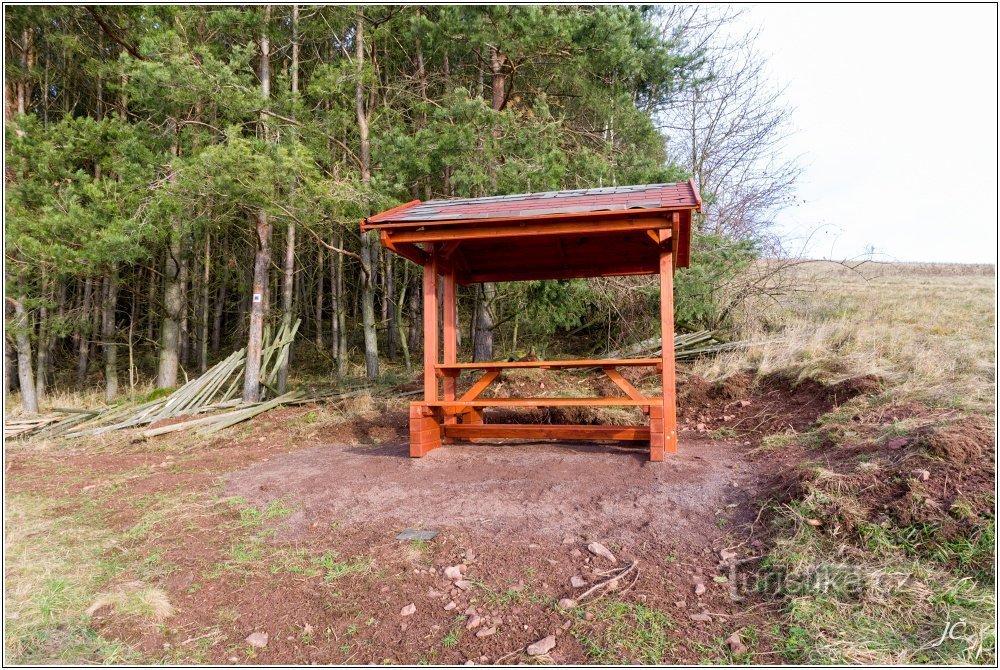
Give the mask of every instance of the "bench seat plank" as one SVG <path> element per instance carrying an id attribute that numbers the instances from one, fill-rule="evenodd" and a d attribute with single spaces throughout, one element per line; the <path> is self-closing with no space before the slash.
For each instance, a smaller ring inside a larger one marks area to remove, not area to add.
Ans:
<path id="1" fill-rule="evenodd" d="M 648 406 L 658 403 L 662 403 L 662 398 L 650 397 L 643 400 L 638 400 L 630 398 L 489 398 L 478 398 L 474 400 L 433 401 L 420 403 L 428 407 L 439 407 L 451 409 L 465 407 L 549 407 L 578 406 L 582 407 L 595 406 L 599 407 L 610 406 Z"/>
<path id="2" fill-rule="evenodd" d="M 507 361 L 441 364 L 436 365 L 436 369 L 443 371 L 515 369 L 520 368 L 538 368 L 545 369 L 568 368 L 622 367 L 659 366 L 663 363 L 660 358 L 641 358 L 639 359 L 588 359 L 557 361 Z"/>
<path id="3" fill-rule="evenodd" d="M 606 440 L 648 441 L 650 437 L 650 429 L 646 426 L 631 426 L 528 424 L 448 424 L 443 426 L 443 433 L 445 437 L 460 439 L 493 438 L 522 439 Z"/>

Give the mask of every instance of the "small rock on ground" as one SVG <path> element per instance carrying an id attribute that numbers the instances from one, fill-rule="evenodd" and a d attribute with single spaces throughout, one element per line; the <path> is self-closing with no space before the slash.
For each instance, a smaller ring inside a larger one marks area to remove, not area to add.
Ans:
<path id="1" fill-rule="evenodd" d="M 712 622 L 712 617 L 705 613 L 699 613 L 695 614 L 691 614 L 690 617 L 692 621 L 709 623 Z"/>
<path id="2" fill-rule="evenodd" d="M 558 604 L 560 608 L 567 609 L 571 609 L 577 606 L 577 601 L 573 599 L 568 598 L 564 598 L 559 600 Z"/>
<path id="3" fill-rule="evenodd" d="M 451 580 L 457 580 L 461 579 L 462 573 L 458 565 L 454 566 L 449 566 L 444 569 L 444 576 Z"/>
<path id="4" fill-rule="evenodd" d="M 594 542 L 588 545 L 587 549 L 595 555 L 605 558 L 613 563 L 617 563 L 616 557 L 612 554 L 610 550 L 602 544 L 597 542 Z"/>
<path id="5" fill-rule="evenodd" d="M 459 580 L 455 582 L 455 586 L 464 591 L 467 591 L 472 588 L 472 582 L 467 580 Z"/>
<path id="6" fill-rule="evenodd" d="M 473 614 L 470 618 L 466 624 L 466 629 L 471 630 L 476 628 L 482 625 L 483 621 L 482 617 L 477 615 Z"/>
<path id="7" fill-rule="evenodd" d="M 570 578 L 571 586 L 574 588 L 580 588 L 586 586 L 587 582 L 580 576 L 575 575 Z"/>
<path id="8" fill-rule="evenodd" d="M 263 648 L 267 646 L 269 641 L 269 635 L 265 632 L 254 632 L 245 638 L 245 640 L 251 647 L 258 648 Z"/>
<path id="9" fill-rule="evenodd" d="M 450 611 L 456 608 L 457 604 L 453 601 L 451 601 L 445 605 L 444 608 L 445 611 Z"/>
<path id="10" fill-rule="evenodd" d="M 536 656 L 548 653 L 550 651 L 556 646 L 556 638 L 552 634 L 527 646 L 527 652 L 529 656 Z"/>
<path id="11" fill-rule="evenodd" d="M 703 595 L 706 591 L 706 585 L 702 582 L 700 582 L 695 585 L 694 590 L 695 596 L 699 596 Z"/>
<path id="12" fill-rule="evenodd" d="M 400 616 L 410 616 L 416 612 L 416 605 L 412 603 L 403 607 L 400 612 Z"/>
<path id="13" fill-rule="evenodd" d="M 492 635 L 497 632 L 497 628 L 495 626 L 493 627 L 481 629 L 476 632 L 476 636 L 479 638 L 484 638 Z"/>
<path id="14" fill-rule="evenodd" d="M 747 647 L 742 642 L 738 633 L 735 633 L 725 640 L 732 654 L 741 654 L 747 652 Z"/>

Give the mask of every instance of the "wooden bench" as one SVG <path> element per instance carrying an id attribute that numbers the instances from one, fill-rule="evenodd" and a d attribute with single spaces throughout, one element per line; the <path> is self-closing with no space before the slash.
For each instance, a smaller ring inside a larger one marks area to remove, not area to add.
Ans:
<path id="1" fill-rule="evenodd" d="M 411 402 L 410 414 L 411 436 L 411 456 L 419 457 L 444 443 L 492 438 L 509 439 L 623 440 L 654 443 L 663 439 L 662 398 L 645 396 L 617 371 L 617 367 L 652 367 L 661 369 L 661 358 L 626 359 L 457 363 L 435 365 L 436 375 L 446 380 L 442 400 Z M 614 398 L 583 397 L 483 398 L 482 394 L 506 369 L 601 369 L 624 393 L 626 397 Z M 484 424 L 482 409 L 492 407 L 535 408 L 548 407 L 640 407 L 650 418 L 650 426 L 618 426 L 554 424 Z M 456 398 L 455 381 L 463 372 L 477 370 L 485 372 L 464 395 Z"/>

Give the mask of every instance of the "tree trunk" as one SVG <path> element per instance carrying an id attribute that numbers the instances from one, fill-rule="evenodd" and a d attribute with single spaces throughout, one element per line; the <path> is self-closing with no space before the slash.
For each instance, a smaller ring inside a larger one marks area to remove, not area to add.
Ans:
<path id="1" fill-rule="evenodd" d="M 12 302 L 16 313 L 14 322 L 17 351 L 18 377 L 22 401 L 23 411 L 30 416 L 38 413 L 38 402 L 35 390 L 32 369 L 32 360 L 30 340 L 30 319 L 23 305 L 25 298 L 23 295 Z"/>
<path id="2" fill-rule="evenodd" d="M 387 353 L 390 360 L 396 360 L 399 335 L 397 328 L 397 305 L 394 300 L 395 292 L 395 283 L 393 263 L 393 254 L 387 251 L 385 255 L 385 291 L 388 311 L 387 318 Z"/>
<path id="3" fill-rule="evenodd" d="M 492 303 L 496 295 L 495 283 L 487 282 L 480 286 L 480 303 L 477 310 L 476 319 L 477 324 L 474 341 L 474 353 L 473 360 L 478 362 L 493 360 L 493 340 L 495 320 L 492 309 Z"/>
<path id="4" fill-rule="evenodd" d="M 49 352 L 51 346 L 49 332 L 51 328 L 49 323 L 47 302 L 49 299 L 48 280 L 43 268 L 42 275 L 42 294 L 43 300 L 38 313 L 38 352 L 36 360 L 35 377 L 35 387 L 36 397 L 39 402 L 43 402 L 46 389 L 46 377 L 48 365 Z"/>
<path id="5" fill-rule="evenodd" d="M 374 275 L 377 239 L 373 230 L 362 234 L 361 245 L 362 278 L 361 303 L 366 369 L 366 374 L 369 381 L 375 381 L 379 374 L 378 350 L 374 300 Z M 355 37 L 357 76 L 355 91 L 356 114 L 359 130 L 360 144 L 361 180 L 366 192 L 371 180 L 370 161 L 369 118 L 365 103 L 365 92 L 363 79 L 364 51 L 364 8 L 360 7 L 358 11 Z"/>
<path id="6" fill-rule="evenodd" d="M 183 306 L 183 297 L 184 289 L 180 263 L 181 249 L 181 236 L 180 221 L 176 219 L 172 222 L 171 238 L 164 269 L 164 294 L 163 307 L 164 313 L 160 329 L 160 350 L 157 383 L 158 388 L 171 388 L 176 386 L 179 361 L 180 329 L 180 318 Z"/>
<path id="7" fill-rule="evenodd" d="M 191 345 L 189 307 L 190 303 L 189 294 L 189 261 L 187 257 L 186 250 L 182 247 L 180 266 L 181 303 L 179 328 L 180 334 L 180 356 L 181 364 L 185 369 L 189 366 Z"/>
<path id="8" fill-rule="evenodd" d="M 65 321 L 68 285 L 66 281 L 60 280 L 58 286 L 56 293 L 57 309 L 56 314 L 57 322 L 62 325 Z M 58 339 L 57 334 L 51 326 L 47 329 L 49 333 L 49 340 L 47 346 L 49 353 L 47 363 L 46 378 L 51 378 L 54 373 L 54 362 L 55 356 L 53 355 Z"/>
<path id="9" fill-rule="evenodd" d="M 346 323 L 346 304 L 344 284 L 344 257 L 340 254 L 336 254 L 337 261 L 335 282 L 336 288 L 333 294 L 337 301 L 335 308 L 335 319 L 337 323 L 336 335 L 338 355 L 337 360 L 337 370 L 338 378 L 342 379 L 346 373 L 349 360 L 349 353 Z M 338 235 L 337 248 L 343 248 L 343 235 Z"/>
<path id="10" fill-rule="evenodd" d="M 317 283 L 315 297 L 315 344 L 321 351 L 324 345 L 323 332 L 324 281 L 325 280 L 324 265 L 324 247 L 317 245 Z"/>
<path id="11" fill-rule="evenodd" d="M 210 310 L 209 299 L 210 294 L 211 242 L 211 236 L 206 233 L 205 244 L 205 250 L 203 262 L 203 272 L 201 280 L 201 305 L 199 325 L 200 329 L 199 342 L 199 365 L 201 374 L 206 372 L 208 367 L 209 321 L 209 314 Z"/>
<path id="12" fill-rule="evenodd" d="M 105 380 L 106 384 L 105 395 L 106 402 L 112 402 L 118 394 L 117 347 L 115 340 L 116 328 L 116 312 L 119 286 L 117 266 L 104 280 L 106 288 L 104 294 L 105 301 L 103 309 L 102 332 L 102 342 L 104 351 L 105 367 Z"/>
<path id="13" fill-rule="evenodd" d="M 341 307 L 339 296 L 337 278 L 342 256 L 337 253 L 332 253 L 329 264 L 331 301 L 331 354 L 335 361 L 339 361 L 341 353 L 339 345 L 339 315 Z M 331 235 L 331 245 L 336 246 L 340 248 L 338 239 Z"/>
<path id="14" fill-rule="evenodd" d="M 154 267 L 151 267 L 149 273 L 148 293 L 147 298 L 148 311 L 146 315 L 146 340 L 153 344 L 155 337 L 155 316 L 158 310 L 156 308 L 157 296 L 160 288 L 161 278 L 156 271 Z"/>
<path id="15" fill-rule="evenodd" d="M 290 222 L 287 229 L 284 266 L 282 301 L 282 327 L 286 329 L 291 327 L 293 308 L 295 272 L 294 266 L 295 258 L 296 231 L 294 222 Z M 292 25 L 291 92 L 293 101 L 298 97 L 299 63 L 299 55 L 298 32 L 299 10 L 298 4 L 292 6 Z M 278 375 L 278 393 L 284 393 L 287 387 L 288 372 L 291 350 L 289 346 L 289 354 L 281 362 Z"/>
<path id="16" fill-rule="evenodd" d="M 223 241 L 222 260 L 222 271 L 216 301 L 213 323 L 211 349 L 213 353 L 217 353 L 220 349 L 223 318 L 227 294 L 227 288 L 229 277 L 229 241 L 227 232 L 224 237 Z"/>
<path id="17" fill-rule="evenodd" d="M 288 329 L 291 325 L 293 313 L 294 281 L 295 277 L 294 270 L 296 228 L 294 224 L 289 222 L 287 232 L 284 265 L 282 300 L 282 327 Z M 289 361 L 287 356 L 281 363 L 278 376 L 278 393 L 284 393 L 287 386 L 288 370 Z"/>
<path id="18" fill-rule="evenodd" d="M 475 334 L 473 340 L 475 361 L 493 360 L 493 343 L 495 323 L 492 302 L 496 295 L 496 285 L 491 282 L 482 283 L 481 290 L 477 292 L 481 302 L 476 306 Z M 494 111 L 500 111 L 505 104 L 505 97 L 506 75 L 503 69 L 507 58 L 491 46 L 489 50 L 491 59 L 492 89 L 492 107 Z"/>
<path id="19" fill-rule="evenodd" d="M 403 323 L 401 318 L 397 317 L 396 322 L 397 339 L 403 352 L 405 367 L 408 374 L 412 371 L 411 357 L 406 335 L 403 330 Z M 403 276 L 399 295 L 395 305 L 403 306 L 407 298 L 406 294 L 409 284 L 409 269 L 408 264 L 403 264 Z"/>
<path id="20" fill-rule="evenodd" d="M 419 273 L 416 273 L 409 291 L 408 305 L 409 317 L 409 330 L 408 335 L 409 345 L 409 349 L 414 352 L 420 350 L 422 321 L 421 299 L 422 281 Z"/>
<path id="21" fill-rule="evenodd" d="M 256 229 L 257 245 L 255 257 L 252 290 L 252 297 L 243 392 L 243 402 L 257 402 L 260 398 L 260 379 L 264 313 L 268 298 L 268 273 L 270 265 L 270 246 L 271 228 L 266 211 L 262 209 L 257 211 Z M 262 97 L 266 104 L 269 98 L 270 84 L 270 47 L 266 29 L 270 18 L 271 6 L 265 6 L 265 29 L 260 38 L 260 75 Z M 266 116 L 263 112 L 260 116 L 260 125 L 261 133 L 265 141 L 269 141 Z"/>
<path id="22" fill-rule="evenodd" d="M 12 386 L 12 379 L 15 366 L 15 345 L 6 336 L 4 339 L 4 356 L 5 362 L 4 385 L 4 398 L 6 400 L 10 393 Z M 8 103 L 10 102 L 10 98 L 8 98 Z"/>
<path id="23" fill-rule="evenodd" d="M 270 263 L 270 245 L 271 227 L 265 210 L 259 210 L 257 214 L 256 232 L 257 236 L 257 249 L 255 257 L 247 350 L 247 360 L 245 373 L 243 397 L 244 402 L 257 402 L 260 398 L 260 381 L 263 329 L 263 325 L 266 302 L 266 289 L 268 281 L 268 270 Z"/>
<path id="24" fill-rule="evenodd" d="M 86 381 L 90 343 L 91 320 L 90 316 L 93 288 L 93 278 L 85 278 L 82 306 L 82 310 L 79 321 L 79 346 L 78 353 L 77 386 L 82 387 Z"/>
<path id="25" fill-rule="evenodd" d="M 362 262 L 363 274 L 362 279 L 361 304 L 366 370 L 366 376 L 369 381 L 374 381 L 378 378 L 379 372 L 377 334 L 374 299 L 374 291 L 372 286 L 373 260 L 375 242 L 373 238 L 373 230 L 362 234 Z"/>

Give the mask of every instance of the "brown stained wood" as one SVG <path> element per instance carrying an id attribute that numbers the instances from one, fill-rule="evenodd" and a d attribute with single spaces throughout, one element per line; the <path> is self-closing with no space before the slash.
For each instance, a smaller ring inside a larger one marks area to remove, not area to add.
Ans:
<path id="1" fill-rule="evenodd" d="M 549 279 L 564 279 L 598 277 L 643 275 L 656 274 L 658 270 L 654 265 L 627 264 L 629 265 L 616 265 L 608 267 L 586 267 L 555 269 L 542 269 L 534 270 L 526 269 L 506 271 L 472 272 L 462 277 L 463 284 L 487 282 L 529 281 Z"/>
<path id="2" fill-rule="evenodd" d="M 573 440 L 615 440 L 644 442 L 649 440 L 650 430 L 644 426 L 619 426 L 508 424 L 455 424 L 443 426 L 443 433 L 447 438 L 462 439 L 488 438 L 499 439 L 550 439 Z"/>
<path id="3" fill-rule="evenodd" d="M 542 224 L 514 223 L 503 225 L 493 225 L 442 229 L 387 231 L 389 241 L 394 244 L 403 243 L 422 243 L 461 240 L 492 239 L 513 237 L 518 238 L 537 236 L 564 235 L 579 235 L 652 229 L 662 226 L 662 219 L 645 217 L 636 219 L 631 217 L 586 223 L 574 222 L 553 222 Z"/>
<path id="4" fill-rule="evenodd" d="M 693 211 L 701 211 L 701 199 L 692 180 L 682 197 L 664 197 L 656 208 L 642 209 L 647 203 L 630 201 L 628 195 L 610 194 L 605 200 L 591 198 L 579 203 L 563 200 L 558 203 L 537 203 L 560 194 L 530 194 L 499 199 L 489 198 L 445 206 L 439 203 L 408 213 L 420 201 L 414 201 L 362 221 L 362 230 L 379 229 L 383 246 L 424 266 L 424 402 L 411 406 L 411 456 L 422 456 L 444 439 L 524 436 L 536 438 L 587 439 L 591 436 L 630 435 L 622 439 L 649 440 L 651 461 L 663 460 L 664 454 L 677 450 L 675 363 L 673 349 L 673 271 L 689 264 Z M 634 275 L 660 274 L 662 351 L 661 358 L 596 360 L 457 363 L 455 285 L 484 282 Z M 628 398 L 480 398 L 502 370 L 518 368 L 562 369 L 573 368 L 601 368 Z M 650 417 L 650 427 L 554 426 L 500 426 L 481 424 L 484 407 L 555 407 L 559 406 L 638 406 Z M 654 366 L 661 372 L 662 397 L 645 397 L 615 369 L 628 366 Z M 484 370 L 484 374 L 462 398 L 455 399 L 457 377 L 465 370 Z M 438 363 L 438 310 L 444 308 L 443 362 Z M 437 303 L 437 275 L 444 275 L 443 306 Z M 437 377 L 443 377 L 443 399 L 439 399 Z M 438 215 L 450 211 L 454 218 Z"/>
<path id="5" fill-rule="evenodd" d="M 650 229 L 645 231 L 648 237 L 659 247 L 663 242 L 661 238 L 661 230 L 654 230 Z M 672 230 L 668 230 L 668 239 L 672 237 Z"/>
<path id="6" fill-rule="evenodd" d="M 361 221 L 364 228 L 368 224 L 373 224 L 377 222 L 388 218 L 421 202 L 419 199 L 413 200 L 370 217 L 366 220 Z"/>
<path id="7" fill-rule="evenodd" d="M 462 401 L 469 401 L 477 399 L 481 394 L 500 374 L 500 370 L 489 370 L 479 379 L 473 385 L 461 398 Z"/>
<path id="8" fill-rule="evenodd" d="M 651 444 L 651 461 L 663 460 L 665 453 L 675 453 L 677 446 L 675 358 L 674 360 L 673 277 L 673 262 L 671 249 L 661 252 L 660 269 L 660 288 L 662 365 L 661 369 L 662 393 L 663 444 Z"/>
<path id="9" fill-rule="evenodd" d="M 443 259 L 448 260 L 452 255 L 460 246 L 462 242 L 453 241 L 442 244 L 440 254 Z"/>
<path id="10" fill-rule="evenodd" d="M 675 245 L 677 251 L 674 260 L 674 268 L 688 268 L 690 265 L 690 250 L 692 223 L 693 214 L 690 210 L 682 213 L 678 236 Z"/>
<path id="11" fill-rule="evenodd" d="M 603 370 L 610 379 L 614 383 L 625 392 L 628 397 L 634 400 L 646 401 L 646 397 L 616 370 L 612 367 L 604 367 Z"/>
<path id="12" fill-rule="evenodd" d="M 419 265 L 423 265 L 427 260 L 427 253 L 414 244 L 402 243 L 397 244 L 393 242 L 385 231 L 380 231 L 380 240 L 384 247 L 409 260 Z"/>
<path id="13" fill-rule="evenodd" d="M 429 245 L 429 258 L 423 269 L 423 289 L 424 307 L 423 311 L 424 327 L 424 401 L 434 401 L 438 399 L 438 387 L 435 368 L 437 364 L 438 346 L 438 310 L 437 297 L 438 263 L 437 255 L 433 245 Z"/>
<path id="14" fill-rule="evenodd" d="M 662 358 L 637 358 L 635 359 L 584 359 L 557 361 L 504 361 L 442 364 L 436 365 L 437 369 L 446 371 L 455 370 L 497 370 L 519 368 L 538 368 L 542 369 L 608 367 L 659 367 L 662 363 Z"/>
<path id="15" fill-rule="evenodd" d="M 454 273 L 447 273 L 442 277 L 443 285 L 443 325 L 442 329 L 443 345 L 443 364 L 454 364 L 457 360 L 457 306 L 456 283 Z M 456 377 L 444 377 L 442 384 L 442 396 L 445 401 L 453 401 L 456 397 Z M 457 424 L 457 417 L 452 413 L 444 418 L 444 424 Z"/>
<path id="16" fill-rule="evenodd" d="M 464 407 L 571 407 L 575 406 L 584 407 L 641 406 L 647 406 L 654 403 L 662 403 L 663 399 L 658 397 L 650 397 L 641 401 L 628 398 L 508 398 L 478 399 L 466 401 L 458 400 L 453 402 L 435 401 L 424 403 L 429 407 L 437 407 L 447 411 L 461 411 Z"/>

